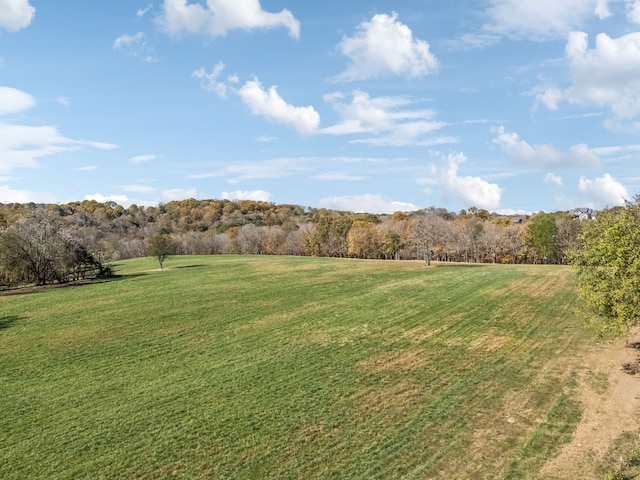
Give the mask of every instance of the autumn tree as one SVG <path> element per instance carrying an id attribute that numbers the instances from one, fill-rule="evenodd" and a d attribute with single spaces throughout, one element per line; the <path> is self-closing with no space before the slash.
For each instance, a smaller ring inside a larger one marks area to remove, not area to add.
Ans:
<path id="1" fill-rule="evenodd" d="M 595 314 L 591 321 L 601 335 L 624 334 L 632 327 L 640 324 L 640 196 L 636 196 L 634 202 L 629 202 L 623 207 L 617 207 L 599 212 L 596 220 L 585 222 L 576 247 L 571 251 L 570 261 L 577 273 L 580 296 Z"/>

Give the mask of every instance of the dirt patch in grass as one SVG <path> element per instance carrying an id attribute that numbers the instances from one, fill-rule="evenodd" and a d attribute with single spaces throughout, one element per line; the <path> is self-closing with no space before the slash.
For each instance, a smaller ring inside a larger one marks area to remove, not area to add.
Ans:
<path id="1" fill-rule="evenodd" d="M 374 356 L 358 364 L 359 369 L 372 373 L 382 373 L 393 370 L 400 371 L 412 371 L 422 367 L 428 362 L 428 358 L 426 357 L 422 348 L 417 347 L 406 350 L 385 352 Z"/>
<path id="2" fill-rule="evenodd" d="M 584 480 L 600 478 L 596 466 L 606 462 L 605 455 L 610 449 L 616 438 L 626 431 L 637 431 L 640 427 L 640 377 L 636 375 L 628 375 L 621 366 L 637 360 L 637 352 L 630 348 L 626 342 L 619 341 L 611 344 L 595 346 L 585 359 L 585 364 L 591 371 L 602 372 L 608 376 L 608 387 L 604 393 L 597 392 L 590 386 L 588 381 L 581 380 L 578 385 L 583 411 L 582 417 L 571 442 L 565 445 L 557 458 L 549 460 L 541 472 L 541 478 L 554 479 L 579 478 Z M 640 331 L 636 330 L 633 336 L 638 337 Z"/>

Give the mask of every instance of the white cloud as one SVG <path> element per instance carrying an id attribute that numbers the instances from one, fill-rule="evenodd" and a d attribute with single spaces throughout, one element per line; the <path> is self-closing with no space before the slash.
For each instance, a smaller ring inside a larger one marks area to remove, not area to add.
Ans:
<path id="1" fill-rule="evenodd" d="M 139 155 L 133 157 L 129 159 L 129 162 L 136 164 L 152 161 L 156 159 L 158 157 L 155 155 Z"/>
<path id="2" fill-rule="evenodd" d="M 154 47 L 146 41 L 144 32 L 138 32 L 133 35 L 126 34 L 122 35 L 115 40 L 113 44 L 113 49 L 125 51 L 130 56 L 142 59 L 143 61 L 151 63 L 159 61 Z"/>
<path id="3" fill-rule="evenodd" d="M 544 183 L 556 184 L 557 185 L 562 186 L 562 177 L 558 176 L 553 173 L 547 173 L 544 180 Z"/>
<path id="4" fill-rule="evenodd" d="M 383 14 L 374 15 L 370 22 L 364 21 L 357 27 L 357 31 L 353 37 L 345 36 L 336 48 L 351 61 L 350 65 L 334 79 L 347 81 L 360 80 L 383 76 L 390 74 L 405 76 L 412 78 L 426 75 L 438 69 L 438 60 L 430 51 L 430 45 L 425 41 L 414 38 L 411 29 L 397 20 L 397 15 L 394 11 L 391 15 Z"/>
<path id="5" fill-rule="evenodd" d="M 162 14 L 158 20 L 160 26 L 163 30 L 171 35 L 177 35 L 184 31 L 196 34 L 207 34 L 213 37 L 224 35 L 231 30 L 240 29 L 249 30 L 258 28 L 265 29 L 284 27 L 288 29 L 291 37 L 298 39 L 300 32 L 300 23 L 289 10 L 284 9 L 278 13 L 272 13 L 262 10 L 259 0 L 207 0 L 206 6 L 196 3 L 189 3 L 185 0 L 164 0 Z"/>
<path id="6" fill-rule="evenodd" d="M 499 215 L 509 216 L 513 216 L 530 215 L 534 212 L 532 212 L 520 209 L 498 209 L 494 211 Z"/>
<path id="7" fill-rule="evenodd" d="M 614 121 L 608 124 L 613 126 L 632 119 L 640 115 L 640 78 L 637 73 L 640 69 L 640 32 L 631 33 L 616 39 L 602 33 L 596 36 L 594 49 L 588 48 L 588 35 L 583 32 L 571 32 L 565 50 L 572 77 L 572 84 L 568 89 L 562 90 L 555 86 L 549 86 L 538 97 L 538 101 L 554 111 L 562 100 L 575 104 L 591 104 L 610 109 L 614 116 Z"/>
<path id="8" fill-rule="evenodd" d="M 108 195 L 106 196 L 99 193 L 90 195 L 85 195 L 84 200 L 94 200 L 99 203 L 112 202 L 116 202 L 117 204 L 124 205 L 130 202 L 126 195 Z"/>
<path id="9" fill-rule="evenodd" d="M 247 82 L 237 91 L 244 103 L 250 108 L 252 113 L 291 127 L 300 133 L 305 134 L 311 134 L 317 131 L 320 121 L 320 116 L 312 106 L 303 107 L 299 107 L 288 104 L 278 93 L 275 86 L 270 87 L 269 90 L 265 90 L 257 79 Z"/>
<path id="10" fill-rule="evenodd" d="M 578 184 L 578 190 L 597 207 L 603 207 L 619 205 L 623 205 L 625 200 L 631 199 L 625 187 L 606 172 L 602 177 L 591 180 L 585 177 L 581 177 Z"/>
<path id="11" fill-rule="evenodd" d="M 218 62 L 212 69 L 211 73 L 207 73 L 204 68 L 200 68 L 192 73 L 192 77 L 200 79 L 200 86 L 206 91 L 214 92 L 222 98 L 227 98 L 227 84 L 223 82 L 217 81 L 225 66 L 224 62 Z"/>
<path id="12" fill-rule="evenodd" d="M 136 13 L 137 17 L 141 18 L 153 8 L 153 6 L 152 4 L 148 4 L 145 8 L 138 9 Z"/>
<path id="13" fill-rule="evenodd" d="M 6 87 L 0 86 L 0 116 L 25 111 L 35 106 L 36 100 L 30 95 L 20 90 L 10 87 Z"/>
<path id="14" fill-rule="evenodd" d="M 354 143 L 367 143 L 375 145 L 390 145 L 394 146 L 413 145 L 432 145 L 438 143 L 452 143 L 458 140 L 447 136 L 445 141 L 439 141 L 431 136 L 434 132 L 448 124 L 433 120 L 436 111 L 428 109 L 410 109 L 413 101 L 405 97 L 383 97 L 371 98 L 368 93 L 355 89 L 351 103 L 342 102 L 344 96 L 340 93 L 326 94 L 324 98 L 339 114 L 342 120 L 334 125 L 321 129 L 321 133 L 333 135 L 351 135 L 358 134 L 373 135 L 374 137 L 354 140 Z"/>
<path id="15" fill-rule="evenodd" d="M 627 0 L 627 18 L 631 23 L 640 24 L 640 0 Z"/>
<path id="16" fill-rule="evenodd" d="M 0 0 L 0 29 L 5 29 L 10 32 L 19 30 L 28 26 L 32 21 L 36 11 L 34 7 L 29 4 L 29 0 Z"/>
<path id="17" fill-rule="evenodd" d="M 198 193 L 194 187 L 190 189 L 169 189 L 161 191 L 161 197 L 163 201 L 170 201 L 177 200 L 175 201 L 182 200 L 192 198 L 198 198 L 202 196 Z"/>
<path id="18" fill-rule="evenodd" d="M 38 203 L 59 203 L 61 200 L 56 194 L 47 192 L 37 192 L 26 190 L 13 190 L 7 185 L 0 185 L 0 203 L 27 203 L 31 202 Z"/>
<path id="19" fill-rule="evenodd" d="M 234 75 L 228 76 L 226 82 L 218 80 L 225 67 L 224 63 L 218 62 L 213 68 L 211 73 L 207 73 L 203 67 L 192 73 L 192 77 L 200 79 L 201 86 L 204 90 L 214 92 L 221 98 L 227 98 L 227 94 L 231 92 L 238 95 L 249 108 L 253 114 L 291 127 L 303 134 L 312 134 L 317 132 L 321 118 L 313 106 L 300 107 L 289 104 L 278 94 L 276 86 L 272 86 L 266 91 L 257 78 L 246 82 L 239 90 L 232 85 L 239 83 L 238 77 Z M 267 138 L 271 141 L 273 137 L 260 137 L 257 141 L 263 141 Z"/>
<path id="20" fill-rule="evenodd" d="M 564 37 L 568 32 L 582 27 L 589 18 L 594 17 L 605 18 L 611 15 L 608 6 L 610 0 L 490 0 L 490 5 L 485 12 L 490 19 L 484 26 L 484 30 L 492 35 L 497 35 L 515 39 L 528 39 L 540 41 Z"/>
<path id="21" fill-rule="evenodd" d="M 319 174 L 311 177 L 316 180 L 327 181 L 363 181 L 367 179 L 367 176 L 358 175 L 354 175 L 350 173 L 346 172 L 327 172 L 329 173 Z"/>
<path id="22" fill-rule="evenodd" d="M 38 166 L 36 158 L 61 152 L 76 151 L 88 146 L 93 148 L 106 149 L 114 149 L 116 145 L 106 143 L 83 140 L 76 140 L 65 137 L 53 126 L 29 126 L 0 123 L 0 172 L 9 172 L 16 168 L 34 168 Z"/>
<path id="23" fill-rule="evenodd" d="M 494 210 L 500 206 L 501 197 L 504 190 L 496 184 L 490 183 L 478 177 L 467 176 L 463 177 L 458 175 L 459 165 L 466 161 L 467 157 L 462 153 L 457 154 L 449 154 L 446 158 L 446 165 L 438 167 L 434 166 L 431 167 L 433 178 L 426 179 L 426 183 L 442 185 L 448 192 L 452 193 L 459 199 L 465 202 L 470 206 Z"/>
<path id="24" fill-rule="evenodd" d="M 98 170 L 98 166 L 94 165 L 89 165 L 85 166 L 76 168 L 77 171 L 93 171 Z"/>
<path id="25" fill-rule="evenodd" d="M 265 136 L 260 136 L 255 139 L 257 142 L 266 143 L 277 141 L 279 139 L 276 137 L 271 136 L 263 135 Z"/>
<path id="26" fill-rule="evenodd" d="M 153 187 L 148 185 L 143 185 L 133 184 L 131 185 L 126 185 L 122 187 L 123 190 L 128 192 L 139 193 L 151 193 L 157 190 Z"/>
<path id="27" fill-rule="evenodd" d="M 306 159 L 290 158 L 284 158 L 258 162 L 252 162 L 232 164 L 225 167 L 223 174 L 232 175 L 238 180 L 243 180 L 263 178 L 281 178 L 302 173 L 308 170 Z"/>
<path id="28" fill-rule="evenodd" d="M 57 98 L 56 96 L 56 101 L 61 105 L 65 107 L 69 107 L 71 104 L 70 100 L 68 97 L 64 96 L 58 96 Z"/>
<path id="29" fill-rule="evenodd" d="M 261 201 L 268 202 L 272 194 L 263 190 L 247 191 L 243 191 L 238 190 L 231 192 L 222 192 L 221 197 L 222 199 L 235 200 L 246 200 Z"/>
<path id="30" fill-rule="evenodd" d="M 363 195 L 337 196 L 323 198 L 318 201 L 318 207 L 345 211 L 349 211 L 357 213 L 390 214 L 399 211 L 414 211 L 421 208 L 410 203 L 394 201 L 376 194 L 367 194 Z"/>
<path id="31" fill-rule="evenodd" d="M 246 162 L 229 164 L 215 171 L 187 175 L 189 179 L 203 179 L 224 176 L 227 183 L 238 183 L 243 180 L 284 178 L 299 175 L 311 175 L 317 170 L 318 166 L 324 166 L 335 163 L 340 164 L 366 164 L 366 169 L 371 165 L 385 163 L 378 159 L 362 157 L 327 157 L 297 157 L 279 158 L 256 162 Z M 356 181 L 359 176 L 351 176 L 350 180 Z M 312 177 L 318 179 L 328 179 L 322 178 Z"/>
<path id="32" fill-rule="evenodd" d="M 585 144 L 578 144 L 571 147 L 568 152 L 563 152 L 550 145 L 545 144 L 541 145 L 531 145 L 525 141 L 519 138 L 518 134 L 514 132 L 507 132 L 502 126 L 497 129 L 497 137 L 492 141 L 501 147 L 513 163 L 530 166 L 542 169 L 545 168 L 594 168 L 600 166 L 601 160 L 598 155 Z"/>

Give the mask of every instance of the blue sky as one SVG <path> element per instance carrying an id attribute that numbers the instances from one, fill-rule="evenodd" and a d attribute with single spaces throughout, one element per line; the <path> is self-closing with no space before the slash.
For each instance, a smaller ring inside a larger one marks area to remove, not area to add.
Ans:
<path id="1" fill-rule="evenodd" d="M 190 0 L 86 2 L 65 0 L 0 0 L 0 202 L 64 202 L 88 199 L 146 206 L 185 198 L 250 199 L 376 213 L 413 210 L 433 205 L 455 211 L 473 206 L 504 214 L 613 206 L 640 192 L 640 0 L 429 0 L 296 2 L 289 0 Z"/>

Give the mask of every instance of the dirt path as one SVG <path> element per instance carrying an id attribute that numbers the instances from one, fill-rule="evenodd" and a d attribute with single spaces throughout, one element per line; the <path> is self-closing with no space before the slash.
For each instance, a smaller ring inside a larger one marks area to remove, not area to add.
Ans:
<path id="1" fill-rule="evenodd" d="M 593 466 L 600 462 L 616 438 L 626 431 L 640 431 L 640 374 L 630 375 L 623 371 L 623 365 L 636 362 L 640 354 L 639 350 L 628 347 L 628 342 L 637 342 L 640 338 L 640 331 L 636 329 L 626 342 L 619 341 L 613 344 L 594 346 L 592 351 L 587 355 L 584 364 L 586 371 L 579 380 L 579 390 L 583 408 L 583 415 L 571 442 L 563 447 L 558 457 L 549 461 L 541 471 L 541 478 L 550 479 L 582 479 L 601 478 L 595 475 Z M 603 378 L 608 376 L 608 387 L 604 393 L 598 393 L 586 378 L 587 372 L 599 374 Z"/>

